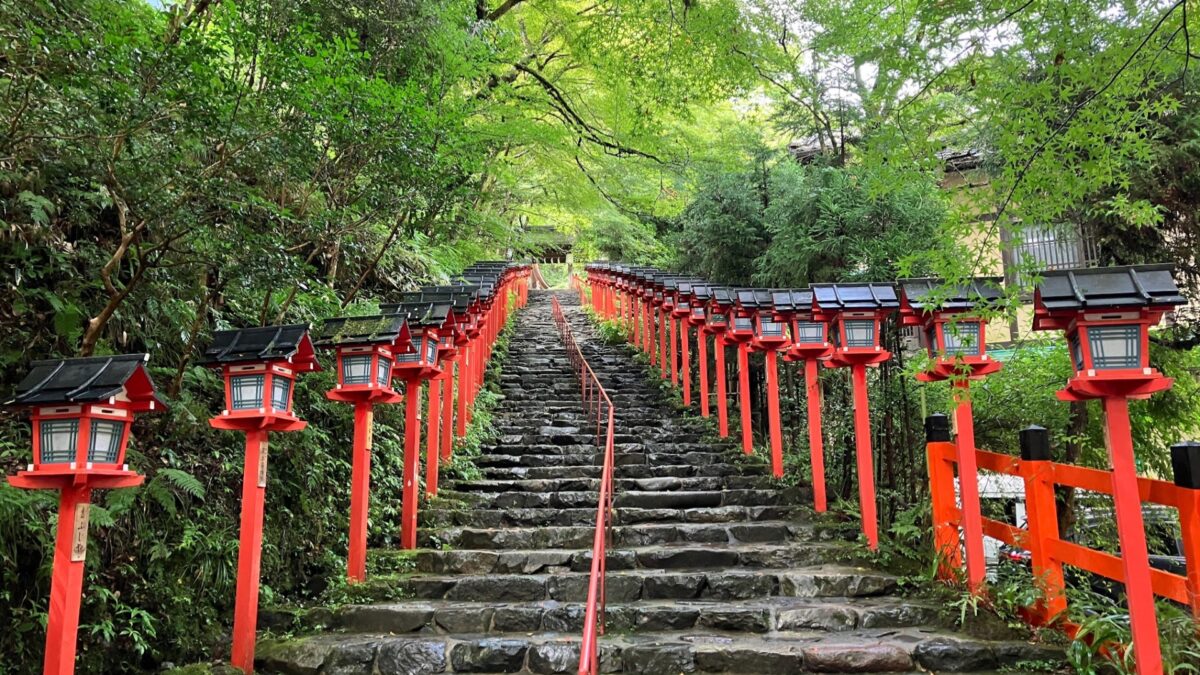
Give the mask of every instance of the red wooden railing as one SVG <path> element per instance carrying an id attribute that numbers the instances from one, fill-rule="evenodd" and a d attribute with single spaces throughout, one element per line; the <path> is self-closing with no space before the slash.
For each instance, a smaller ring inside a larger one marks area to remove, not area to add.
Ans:
<path id="1" fill-rule="evenodd" d="M 1035 429 L 1022 432 L 1022 458 L 981 450 L 975 452 L 979 470 L 1019 477 L 1024 481 L 1027 524 L 1024 528 L 989 518 L 982 518 L 984 535 L 1029 551 L 1033 575 L 1039 586 L 1042 601 L 1030 611 L 1030 619 L 1043 625 L 1062 620 L 1067 607 L 1063 569 L 1065 564 L 1124 584 L 1127 579 L 1125 558 L 1074 543 L 1059 536 L 1054 486 L 1067 486 L 1100 494 L 1113 495 L 1112 472 L 1050 461 L 1046 453 L 1038 450 L 1046 443 L 1030 442 L 1027 433 L 1044 434 L 1046 430 Z M 1155 504 L 1178 509 L 1187 576 L 1151 568 L 1151 584 L 1154 594 L 1190 606 L 1194 615 L 1200 620 L 1200 490 L 1163 480 L 1139 477 L 1137 481 L 1142 504 Z M 950 580 L 961 566 L 960 529 L 961 509 L 956 505 L 954 479 L 957 464 L 956 449 L 947 432 L 938 433 L 939 424 L 927 424 L 927 446 L 933 506 L 935 544 L 942 555 L 938 575 Z"/>
<path id="2" fill-rule="evenodd" d="M 603 430 L 604 455 L 599 494 L 585 617 L 578 672 L 582 675 L 590 675 L 599 672 L 598 636 L 603 634 L 605 618 L 605 584 L 607 544 L 610 536 L 613 492 L 614 454 L 614 424 L 615 410 L 611 400 L 583 355 L 566 320 L 557 298 L 551 298 L 553 318 L 572 366 L 579 376 L 583 404 L 590 418 L 594 416 L 596 423 L 597 446 L 601 441 L 602 426 Z"/>

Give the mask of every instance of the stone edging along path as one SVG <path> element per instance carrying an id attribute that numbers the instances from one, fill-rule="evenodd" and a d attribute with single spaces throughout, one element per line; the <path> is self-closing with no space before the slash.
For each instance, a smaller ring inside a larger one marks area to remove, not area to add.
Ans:
<path id="1" fill-rule="evenodd" d="M 705 421 L 680 415 L 624 347 L 603 344 L 578 307 L 577 294 L 557 292 L 591 365 L 612 397 L 617 409 L 616 517 L 608 564 L 608 631 L 601 639 L 602 671 L 651 674 L 945 671 L 970 673 L 1062 661 L 1061 649 L 1018 641 L 980 641 L 953 631 L 945 607 L 900 595 L 897 577 L 851 563 L 852 544 L 827 537 L 805 508 L 807 490 L 776 486 L 762 465 L 738 460 L 740 452 L 729 443 L 711 441 Z M 319 674 L 504 672 L 567 673 L 577 669 L 601 459 L 580 403 L 578 387 L 551 321 L 549 292 L 534 292 L 518 318 L 501 377 L 502 398 L 495 411 L 496 437 L 477 460 L 483 479 L 447 482 L 438 500 L 422 512 L 421 549 L 414 554 L 373 550 L 373 568 L 404 571 L 376 575 L 355 592 L 372 601 L 314 610 L 303 620 L 311 635 L 260 643 L 257 662 L 260 672 Z"/>

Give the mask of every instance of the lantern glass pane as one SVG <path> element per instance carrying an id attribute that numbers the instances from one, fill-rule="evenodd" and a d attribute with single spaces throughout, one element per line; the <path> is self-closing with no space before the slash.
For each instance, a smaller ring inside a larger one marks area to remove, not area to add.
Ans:
<path id="1" fill-rule="evenodd" d="M 727 322 L 727 317 L 723 314 L 717 313 L 709 314 L 707 318 L 707 322 L 712 325 L 725 325 Z"/>
<path id="2" fill-rule="evenodd" d="M 235 410 L 263 408 L 264 381 L 265 376 L 261 374 L 236 376 L 231 378 L 232 408 Z"/>
<path id="3" fill-rule="evenodd" d="M 784 327 L 783 323 L 774 321 L 772 317 L 760 317 L 759 324 L 760 335 L 763 337 L 782 337 L 784 332 Z"/>
<path id="4" fill-rule="evenodd" d="M 432 364 L 436 362 L 437 349 L 438 349 L 436 340 L 428 340 L 426 345 L 425 354 L 425 363 Z"/>
<path id="5" fill-rule="evenodd" d="M 930 325 L 925 332 L 926 347 L 931 358 L 936 358 L 938 354 L 937 333 L 935 325 Z"/>
<path id="6" fill-rule="evenodd" d="M 392 362 L 389 358 L 379 357 L 376 370 L 376 378 L 379 385 L 387 388 L 390 384 L 392 366 Z"/>
<path id="7" fill-rule="evenodd" d="M 88 454 L 88 461 L 99 463 L 117 463 L 120 443 L 124 430 L 124 423 L 120 422 L 101 420 L 92 420 Z"/>
<path id="8" fill-rule="evenodd" d="M 824 343 L 824 336 L 825 328 L 824 323 L 813 321 L 796 321 L 796 333 L 795 340 L 797 343 L 820 344 Z"/>
<path id="9" fill-rule="evenodd" d="M 396 355 L 396 364 L 414 364 L 419 363 L 421 354 L 422 345 L 421 338 L 417 337 L 412 339 L 412 352 L 403 354 Z"/>
<path id="10" fill-rule="evenodd" d="M 1086 328 L 1092 359 L 1093 368 L 1100 370 L 1141 368 L 1141 350 L 1140 325 L 1125 325 L 1087 326 Z"/>
<path id="11" fill-rule="evenodd" d="M 735 317 L 734 322 L 734 330 L 738 330 L 753 331 L 753 323 L 751 319 L 747 317 Z"/>
<path id="12" fill-rule="evenodd" d="M 69 420 L 48 420 L 40 422 L 40 463 L 46 464 L 53 463 L 69 463 L 76 460 L 77 438 L 79 422 L 76 418 Z"/>
<path id="13" fill-rule="evenodd" d="M 846 340 L 846 346 L 852 348 L 873 348 L 875 345 L 875 320 L 867 319 L 869 320 L 849 320 L 845 321 Z"/>
<path id="14" fill-rule="evenodd" d="M 372 357 L 369 355 L 358 355 L 354 356 L 342 356 L 342 381 L 344 385 L 349 385 L 368 384 L 371 380 L 371 363 Z"/>
<path id="15" fill-rule="evenodd" d="M 1076 372 L 1083 370 L 1083 357 L 1080 340 L 1079 333 L 1077 332 L 1070 336 L 1069 341 L 1070 351 Z"/>
<path id="16" fill-rule="evenodd" d="M 981 323 L 974 321 L 961 321 L 952 326 L 948 324 L 943 324 L 943 333 L 945 345 L 945 355 L 950 356 L 977 356 L 981 354 Z"/>
<path id="17" fill-rule="evenodd" d="M 276 375 L 271 379 L 273 380 L 272 393 L 272 407 L 277 410 L 287 410 L 291 388 L 291 380 L 282 376 Z"/>

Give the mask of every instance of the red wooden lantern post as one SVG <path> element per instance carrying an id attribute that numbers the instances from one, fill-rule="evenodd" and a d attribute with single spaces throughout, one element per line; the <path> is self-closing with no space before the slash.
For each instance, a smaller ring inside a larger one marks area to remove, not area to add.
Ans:
<path id="1" fill-rule="evenodd" d="M 145 478 L 125 465 L 126 450 L 135 413 L 164 409 L 145 367 L 148 354 L 123 355 L 35 361 L 6 406 L 31 409 L 32 426 L 32 463 L 7 480 L 13 487 L 23 489 L 55 489 L 60 493 L 43 669 L 44 675 L 70 675 L 75 669 L 77 634 L 87 548 L 91 490 L 139 486 Z"/>
<path id="2" fill-rule="evenodd" d="M 855 416 L 856 457 L 863 532 L 872 551 L 878 549 L 878 528 L 866 370 L 867 366 L 875 366 L 890 358 L 890 353 L 880 347 L 881 320 L 900 307 L 895 288 L 890 284 L 821 284 L 813 286 L 815 308 L 831 316 L 830 330 L 834 349 L 826 366 L 831 367 L 851 367 Z"/>
<path id="3" fill-rule="evenodd" d="M 826 488 L 823 455 L 822 418 L 822 399 L 817 367 L 818 363 L 829 358 L 834 348 L 829 340 L 829 321 L 826 315 L 815 308 L 812 291 L 807 289 L 774 291 L 772 297 L 778 317 L 790 322 L 791 338 L 784 355 L 784 360 L 789 362 L 800 361 L 804 364 L 809 444 L 814 502 L 816 512 L 825 512 L 827 508 Z"/>
<path id="4" fill-rule="evenodd" d="M 1035 292 L 1034 330 L 1064 330 L 1068 341 L 1074 373 L 1057 396 L 1066 401 L 1101 399 L 1105 414 L 1105 438 L 1110 458 L 1112 487 L 1137 673 L 1146 675 L 1162 672 L 1162 660 L 1128 410 L 1128 399 L 1146 399 L 1153 393 L 1170 388 L 1173 382 L 1150 366 L 1148 331 L 1172 308 L 1185 302 L 1173 281 L 1171 265 L 1146 265 L 1140 266 L 1068 270 L 1045 273 Z"/>
<path id="5" fill-rule="evenodd" d="M 235 602 L 231 665 L 252 673 L 259 592 L 262 533 L 268 460 L 268 434 L 273 431 L 299 431 L 307 425 L 292 413 L 295 380 L 300 374 L 320 370 L 306 324 L 217 331 L 204 356 L 204 365 L 221 369 L 225 384 L 225 409 L 209 422 L 213 428 L 240 431 L 246 435 L 238 561 L 238 581 Z"/>
<path id="6" fill-rule="evenodd" d="M 463 286 L 474 290 L 462 333 L 464 333 L 458 359 L 457 410 L 455 434 L 460 439 L 465 438 L 468 418 L 468 404 L 472 385 L 471 374 L 478 356 L 478 346 L 487 310 L 487 301 L 482 286 L 475 284 Z"/>
<path id="7" fill-rule="evenodd" d="M 968 286 L 950 287 L 935 279 L 901 279 L 901 316 L 903 325 L 920 327 L 930 359 L 930 370 L 916 375 L 919 380 L 927 382 L 952 380 L 956 391 L 956 452 L 962 509 L 961 524 L 966 555 L 967 583 L 972 592 L 980 592 L 985 581 L 986 569 L 983 546 L 983 528 L 979 494 L 972 407 L 968 383 L 1000 370 L 1000 364 L 989 357 L 986 351 L 986 320 L 970 314 L 978 308 L 994 304 L 1000 299 L 1000 278 L 975 279 Z"/>
<path id="8" fill-rule="evenodd" d="M 669 277 L 662 280 L 663 298 L 662 305 L 663 317 L 667 326 L 667 338 L 669 342 L 668 352 L 670 360 L 670 366 L 669 370 L 672 385 L 679 387 L 679 376 L 678 367 L 679 363 L 677 347 L 678 341 L 678 318 L 675 312 L 675 305 L 678 279 Z"/>
<path id="9" fill-rule="evenodd" d="M 655 274 L 653 278 L 653 289 L 652 304 L 658 322 L 657 326 L 658 360 L 661 378 L 665 380 L 669 375 L 667 332 L 667 320 L 668 314 L 664 306 L 665 301 L 663 288 L 665 275 Z"/>
<path id="10" fill-rule="evenodd" d="M 731 324 L 725 335 L 726 340 L 737 344 L 738 362 L 740 421 L 743 451 L 747 456 L 753 453 L 753 435 L 749 386 L 749 360 L 750 344 L 754 337 L 754 311 L 737 303 L 739 291 L 733 291 L 731 299 L 733 303 Z"/>
<path id="11" fill-rule="evenodd" d="M 778 479 L 784 476 L 782 436 L 779 401 L 777 360 L 779 351 L 791 341 L 788 334 L 786 317 L 780 314 L 773 302 L 773 292 L 766 289 L 744 289 L 738 292 L 739 312 L 752 314 L 754 321 L 754 331 L 750 346 L 752 350 L 764 352 L 767 392 L 769 441 L 773 476 Z"/>
<path id="12" fill-rule="evenodd" d="M 708 285 L 700 282 L 692 282 L 689 286 L 690 296 L 687 323 L 696 328 L 698 356 L 698 374 L 700 394 L 700 411 L 702 417 L 710 417 L 706 315 L 707 303 L 711 296 Z"/>
<path id="13" fill-rule="evenodd" d="M 393 364 L 396 354 L 411 351 L 411 336 L 402 317 L 392 316 L 337 317 L 325 321 L 314 340 L 314 347 L 335 349 L 337 362 L 337 384 L 325 395 L 331 400 L 354 404 L 354 427 L 352 453 L 351 497 L 347 575 L 350 583 L 363 582 L 366 577 L 366 560 L 373 410 L 376 404 L 398 403 L 403 397 L 392 388 Z"/>
<path id="14" fill-rule="evenodd" d="M 395 312 L 405 318 L 411 332 L 413 350 L 409 353 L 396 356 L 396 375 L 406 382 L 405 403 L 405 434 L 401 537 L 401 549 L 416 549 L 418 504 L 417 477 L 419 473 L 420 427 L 419 411 L 421 382 L 435 379 L 441 372 L 438 360 L 440 346 L 439 337 L 449 319 L 450 305 L 429 303 L 413 304 L 403 303 L 395 306 Z"/>
<path id="15" fill-rule="evenodd" d="M 657 357 L 655 313 L 653 282 L 653 272 L 646 272 L 639 280 L 639 288 L 641 289 L 644 324 L 643 334 L 644 348 L 649 357 L 650 367 L 657 365 Z"/>
<path id="16" fill-rule="evenodd" d="M 718 415 L 719 436 L 726 439 L 729 435 L 728 421 L 727 380 L 727 372 L 725 358 L 726 335 L 729 331 L 729 318 L 733 303 L 733 298 L 729 289 L 714 286 L 709 288 L 711 296 L 707 307 L 706 320 L 706 330 L 714 336 L 716 388 L 716 399 Z"/>

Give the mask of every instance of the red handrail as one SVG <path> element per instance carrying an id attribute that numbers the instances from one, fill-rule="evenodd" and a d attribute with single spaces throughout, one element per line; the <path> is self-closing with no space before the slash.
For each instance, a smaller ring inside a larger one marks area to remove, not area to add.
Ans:
<path id="1" fill-rule="evenodd" d="M 578 673 L 582 675 L 591 675 L 599 672 L 598 647 L 598 636 L 604 633 L 606 552 L 611 526 L 614 462 L 614 405 L 583 355 L 566 320 L 557 298 L 551 297 L 553 318 L 573 368 L 578 373 L 583 404 L 589 416 L 595 414 L 598 446 L 600 441 L 601 425 L 606 420 L 603 464 L 599 494 L 594 541 Z"/>

